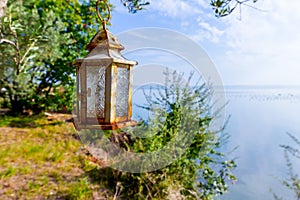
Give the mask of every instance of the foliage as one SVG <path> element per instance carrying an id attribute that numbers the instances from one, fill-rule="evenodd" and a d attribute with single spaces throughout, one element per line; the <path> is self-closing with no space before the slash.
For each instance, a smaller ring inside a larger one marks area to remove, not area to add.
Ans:
<path id="1" fill-rule="evenodd" d="M 228 15 L 232 13 L 238 6 L 245 5 L 250 6 L 246 3 L 248 2 L 252 2 L 255 3 L 259 0 L 245 0 L 241 1 L 237 0 L 211 0 L 211 3 L 210 3 L 214 11 L 216 16 L 219 17 L 223 17 Z"/>
<path id="2" fill-rule="evenodd" d="M 84 178 L 75 184 L 75 186 L 71 188 L 70 192 L 69 190 L 69 195 L 65 198 L 68 199 L 90 199 L 92 196 L 92 192 L 90 188 L 90 185 L 88 181 L 87 177 Z"/>
<path id="3" fill-rule="evenodd" d="M 123 5 L 128 8 L 128 11 L 132 13 L 136 13 L 138 11 L 143 9 L 144 7 L 145 6 L 151 4 L 147 1 L 141 0 L 120 0 Z"/>
<path id="4" fill-rule="evenodd" d="M 0 88 L 6 88 L 12 110 L 15 113 L 21 113 L 26 109 L 30 109 L 37 113 L 48 108 L 52 110 L 55 103 L 55 111 L 66 110 L 70 111 L 71 107 L 71 89 L 74 84 L 75 67 L 71 64 L 77 57 L 83 57 L 86 53 L 85 46 L 93 36 L 98 28 L 94 2 L 74 0 L 67 1 L 59 0 L 30 0 L 26 1 L 12 0 L 8 2 L 5 16 L 1 18 L 0 31 L 0 56 L 3 58 L 0 62 Z M 139 9 L 140 4 L 132 1 L 132 4 L 126 4 L 130 10 Z M 59 94 L 54 93 L 62 88 L 64 88 L 64 101 L 58 101 Z M 100 9 L 105 7 L 104 3 L 100 3 Z M 57 101 L 53 101 L 56 97 Z"/>
<path id="5" fill-rule="evenodd" d="M 288 189 L 294 193 L 295 199 L 300 200 L 300 179 L 299 174 L 298 174 L 294 171 L 292 162 L 290 156 L 294 156 L 293 157 L 300 160 L 300 141 L 293 135 L 289 133 L 287 133 L 290 138 L 294 141 L 297 146 L 298 147 L 293 147 L 289 145 L 281 145 L 284 151 L 284 155 L 286 162 L 286 163 L 288 170 L 288 178 L 285 178 L 287 179 L 281 181 L 282 185 L 283 185 L 288 188 Z M 273 195 L 276 200 L 283 199 L 274 193 L 273 194 Z"/>
<path id="6" fill-rule="evenodd" d="M 144 130 L 143 135 L 149 137 L 137 137 L 130 140 L 114 139 L 115 135 L 111 135 L 111 141 L 119 141 L 118 145 L 127 151 L 140 152 L 144 153 L 157 151 L 165 147 L 171 142 L 178 141 L 175 146 L 171 145 L 175 153 L 181 153 L 180 157 L 166 167 L 157 171 L 137 174 L 122 172 L 113 169 L 111 178 L 118 188 L 118 194 L 120 198 L 133 199 L 213 199 L 217 196 L 224 194 L 228 189 L 227 180 L 234 182 L 236 178 L 230 171 L 236 167 L 234 160 L 227 160 L 226 156 L 220 151 L 220 146 L 229 138 L 222 136 L 222 130 L 214 131 L 211 126 L 217 116 L 212 113 L 210 100 L 211 94 L 211 89 L 204 83 L 197 87 L 192 87 L 189 81 L 185 83 L 182 76 L 175 73 L 171 75 L 167 75 L 165 88 L 154 94 L 145 94 L 148 101 L 147 105 L 141 106 L 152 113 L 153 118 L 141 121 L 138 126 L 141 128 L 128 129 L 127 133 L 132 136 L 140 134 L 140 129 Z M 168 155 L 160 157 L 160 162 L 168 162 Z M 190 146 L 186 146 L 183 151 L 179 150 L 185 143 L 190 139 Z M 147 165 L 147 162 L 157 162 L 152 160 L 137 164 L 141 165 Z M 120 144 L 120 140 L 127 144 Z"/>
<path id="7" fill-rule="evenodd" d="M 237 0 L 211 0 L 210 4 L 215 13 L 215 16 L 219 17 L 223 17 L 228 15 L 232 13 L 237 7 L 241 7 L 241 5 L 252 7 L 253 6 L 246 4 L 249 2 L 255 3 L 259 0 L 245 0 L 241 1 Z M 150 4 L 150 2 L 149 1 L 141 0 L 120 0 L 123 4 L 125 6 L 128 8 L 129 12 L 134 13 L 135 13 L 140 10 L 144 9 L 145 6 Z"/>
<path id="8" fill-rule="evenodd" d="M 7 89 L 12 111 L 18 113 L 22 113 L 24 109 L 31 109 L 38 113 L 49 106 L 48 98 L 50 93 L 62 85 L 71 87 L 74 83 L 71 75 L 75 73 L 74 68 L 71 64 L 74 59 L 85 52 L 83 47 L 87 42 L 93 33 L 89 32 L 86 27 L 82 27 L 82 21 L 86 21 L 92 24 L 96 24 L 91 19 L 91 15 L 77 14 L 83 12 L 89 14 L 90 6 L 80 4 L 76 1 L 40 1 L 36 0 L 24 1 L 19 1 L 10 1 L 6 10 L 6 15 L 1 20 L 1 27 L 0 31 L 1 35 L 1 54 L 2 59 L 0 63 L 2 71 L 0 72 L 1 80 L 0 86 Z M 71 99 L 67 99 L 66 103 L 71 102 Z"/>
<path id="9" fill-rule="evenodd" d="M 13 113 L 22 113 L 25 109 L 30 109 L 37 113 L 47 109 L 53 109 L 57 111 L 66 110 L 70 111 L 71 105 L 71 100 L 70 89 L 74 84 L 75 69 L 72 63 L 77 57 L 83 57 L 86 53 L 85 46 L 93 36 L 98 28 L 98 24 L 95 12 L 95 5 L 96 1 L 88 1 L 72 0 L 68 1 L 58 0 L 30 0 L 26 1 L 16 0 L 10 0 L 7 5 L 5 15 L 0 18 L 0 55 L 3 59 L 0 62 L 0 88 L 6 88 L 7 94 L 1 94 L 1 96 L 8 96 Z M 217 16 L 225 16 L 231 13 L 238 4 L 244 4 L 248 1 L 229 1 L 212 0 L 211 4 Z M 142 0 L 120 0 L 122 4 L 128 8 L 129 12 L 134 13 L 145 8 L 150 2 Z M 65 102 L 52 100 L 60 95 L 50 95 L 57 91 L 62 87 L 65 88 Z M 101 2 L 99 7 L 104 9 L 105 3 Z M 237 4 L 232 8 L 229 6 L 234 2 Z"/>

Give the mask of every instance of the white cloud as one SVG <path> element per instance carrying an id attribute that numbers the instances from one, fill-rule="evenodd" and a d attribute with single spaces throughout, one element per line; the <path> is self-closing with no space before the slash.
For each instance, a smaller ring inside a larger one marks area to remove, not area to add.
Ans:
<path id="1" fill-rule="evenodd" d="M 218 43 L 220 38 L 224 33 L 224 32 L 225 31 L 221 30 L 215 26 L 202 20 L 202 16 L 201 18 L 198 18 L 198 24 L 199 28 L 200 28 L 196 34 L 191 36 L 191 38 L 195 40 L 200 42 L 204 40 L 207 40 L 214 43 Z"/>
<path id="2" fill-rule="evenodd" d="M 158 11 L 164 15 L 172 17 L 186 17 L 200 12 L 199 8 L 197 7 L 192 6 L 191 3 L 183 0 L 151 0 L 150 3 L 149 9 L 152 9 Z"/>
<path id="3" fill-rule="evenodd" d="M 175 29 L 186 34 L 203 45 L 219 70 L 225 84 L 300 84 L 300 57 L 297 52 L 300 52 L 300 14 L 299 10 L 300 4 L 300 0 L 291 0 L 288 2 L 280 0 L 260 0 L 255 4 L 250 4 L 267 11 L 266 13 L 246 6 L 242 6 L 241 17 L 238 8 L 232 15 L 219 19 L 216 18 L 207 0 L 149 0 L 151 5 L 146 7 L 147 16 L 159 26 Z M 145 18 L 140 19 L 136 18 L 137 21 Z M 243 20 L 239 20 L 240 16 Z"/>
<path id="4" fill-rule="evenodd" d="M 187 34 L 193 39 L 199 42 L 206 40 L 215 43 L 219 42 L 219 38 L 223 35 L 223 31 L 210 23 L 208 22 L 212 20 L 216 20 L 211 9 L 209 2 L 206 0 L 188 0 L 190 1 L 182 0 L 151 0 L 149 9 L 157 12 L 165 17 L 168 17 L 170 21 L 175 20 L 180 21 L 181 28 L 186 32 L 190 32 Z"/>
<path id="5" fill-rule="evenodd" d="M 257 7 L 267 10 L 267 12 L 261 12 L 257 10 L 243 7 L 242 14 L 242 20 L 236 20 L 236 16 L 231 16 L 227 18 L 228 27 L 225 31 L 225 36 L 228 49 L 228 53 L 225 56 L 219 55 L 216 63 L 221 67 L 221 71 L 224 75 L 224 80 L 230 84 L 300 84 L 300 57 L 298 54 L 300 51 L 300 26 L 298 26 L 300 19 L 300 12 L 297 11 L 300 6 L 300 1 L 292 0 L 288 3 L 281 0 L 261 0 Z M 238 74 L 234 72 L 240 73 L 233 78 L 233 74 Z"/>
<path id="6" fill-rule="evenodd" d="M 145 7 L 146 10 L 152 12 L 150 11 L 155 11 L 162 15 L 174 18 L 185 18 L 189 16 L 196 15 L 203 13 L 203 9 L 207 9 L 209 6 L 209 2 L 206 1 L 208 0 L 188 0 L 190 1 L 182 0 L 146 0 L 151 4 Z M 121 4 L 119 0 L 111 0 L 111 2 L 114 6 L 114 11 L 118 12 L 123 13 L 127 11 L 128 12 L 126 8 Z"/>
<path id="7" fill-rule="evenodd" d="M 182 0 L 149 0 L 150 3 L 149 10 L 153 10 L 157 11 L 165 16 L 171 17 L 174 18 L 182 18 L 187 19 L 188 17 L 190 21 L 194 19 L 189 17 L 193 16 L 197 16 L 202 15 L 204 14 L 206 9 L 210 9 L 209 2 L 206 0 L 188 0 L 190 1 Z"/>
<path id="8" fill-rule="evenodd" d="M 209 8 L 209 2 L 206 0 L 191 0 L 191 2 L 195 4 L 197 6 L 199 6 L 203 8 Z"/>

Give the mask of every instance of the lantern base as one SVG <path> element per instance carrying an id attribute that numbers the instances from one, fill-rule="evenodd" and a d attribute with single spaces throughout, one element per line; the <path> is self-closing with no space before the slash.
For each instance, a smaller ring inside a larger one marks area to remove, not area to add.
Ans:
<path id="1" fill-rule="evenodd" d="M 86 129 L 99 130 L 116 130 L 118 129 L 127 127 L 131 126 L 132 127 L 136 125 L 137 123 L 137 121 L 131 120 L 132 121 L 119 122 L 112 124 L 92 124 L 74 123 L 76 130 Z"/>

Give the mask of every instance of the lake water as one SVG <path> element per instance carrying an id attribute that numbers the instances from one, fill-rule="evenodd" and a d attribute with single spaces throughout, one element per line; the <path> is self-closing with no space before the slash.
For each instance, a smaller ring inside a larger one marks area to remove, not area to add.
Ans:
<path id="1" fill-rule="evenodd" d="M 265 200 L 274 199 L 270 190 L 271 188 L 277 195 L 285 197 L 286 200 L 293 199 L 292 193 L 283 186 L 278 180 L 287 177 L 287 169 L 283 151 L 278 145 L 287 144 L 293 145 L 293 142 L 286 133 L 288 132 L 300 138 L 300 87 L 268 86 L 270 87 L 236 86 L 229 86 L 225 88 L 226 99 L 229 102 L 226 108 L 226 115 L 231 115 L 226 131 L 231 137 L 229 143 L 225 145 L 226 152 L 237 146 L 239 147 L 229 156 L 236 159 L 237 167 L 234 172 L 238 179 L 234 185 L 230 185 L 230 192 L 220 198 L 226 200 Z M 300 173 L 300 164 L 298 159 L 298 163 L 294 163 L 295 171 Z M 136 93 L 132 96 L 134 102 L 139 99 L 141 94 Z M 144 115 L 141 111 L 134 107 L 132 112 Z"/>
<path id="2" fill-rule="evenodd" d="M 288 132 L 300 139 L 300 87 L 285 87 L 281 86 L 267 87 L 246 87 L 236 86 L 225 88 L 227 98 L 229 101 L 226 112 L 231 115 L 230 121 L 227 127 L 227 132 L 231 135 L 230 142 L 230 146 L 240 146 L 233 154 L 237 157 L 236 161 L 238 166 L 235 172 L 239 180 L 235 185 L 230 188 L 230 193 L 221 198 L 223 199 L 238 200 L 263 200 L 274 199 L 270 191 L 271 188 L 275 193 L 288 199 L 294 199 L 290 191 L 280 184 L 277 178 L 282 179 L 287 176 L 287 169 L 283 151 L 278 145 L 285 144 L 295 145 L 286 133 Z M 299 161 L 294 163 L 295 171 L 300 173 L 300 165 Z"/>

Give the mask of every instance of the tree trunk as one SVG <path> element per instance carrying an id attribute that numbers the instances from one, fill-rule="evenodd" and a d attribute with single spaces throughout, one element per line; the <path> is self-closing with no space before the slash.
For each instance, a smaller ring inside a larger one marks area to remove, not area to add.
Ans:
<path id="1" fill-rule="evenodd" d="M 0 0 L 0 17 L 4 16 L 5 10 L 7 3 L 8 0 Z"/>
<path id="2" fill-rule="evenodd" d="M 16 95 L 10 94 L 9 95 L 10 100 L 11 108 L 10 114 L 13 115 L 18 115 L 23 114 L 24 108 L 23 102 L 19 100 L 19 99 Z"/>

